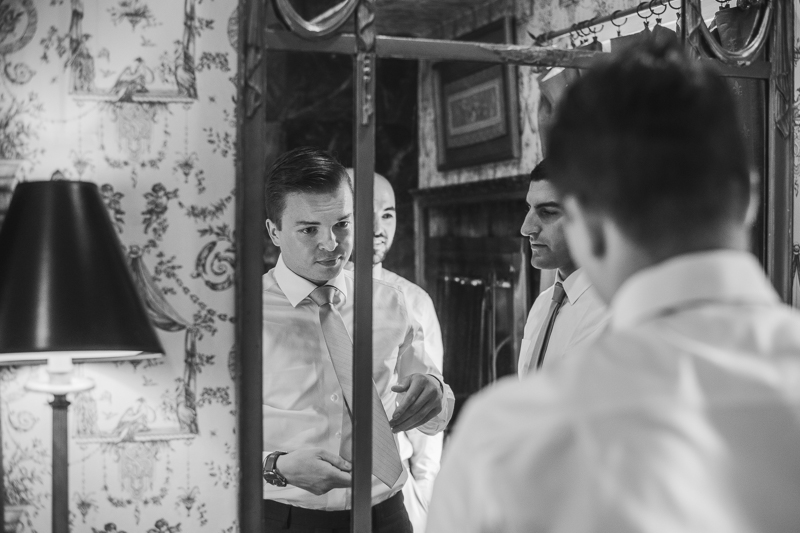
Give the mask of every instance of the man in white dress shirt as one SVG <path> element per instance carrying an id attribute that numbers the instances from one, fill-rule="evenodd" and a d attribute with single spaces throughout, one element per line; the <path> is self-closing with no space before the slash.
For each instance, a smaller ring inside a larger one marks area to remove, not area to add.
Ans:
<path id="1" fill-rule="evenodd" d="M 800 518 L 800 314 L 780 302 L 755 258 L 748 252 L 749 222 L 758 202 L 750 198 L 747 156 L 730 90 L 708 65 L 688 58 L 677 44 L 645 44 L 591 70 L 568 90 L 552 128 L 549 160 L 557 188 L 564 194 L 567 237 L 575 260 L 585 269 L 612 312 L 609 329 L 587 349 L 523 383 L 505 382 L 466 405 L 437 479 L 429 516 L 428 532 L 586 532 L 779 533 L 798 530 Z"/>
<path id="2" fill-rule="evenodd" d="M 533 169 L 527 197 L 528 211 L 521 227 L 521 234 L 529 238 L 531 250 L 531 264 L 536 268 L 546 270 L 556 270 L 556 282 L 538 295 L 530 311 L 525 327 L 518 362 L 518 374 L 520 378 L 539 368 L 548 367 L 560 360 L 567 352 L 574 352 L 597 337 L 607 324 L 609 317 L 606 307 L 594 289 L 586 273 L 575 265 L 564 234 L 564 213 L 561 196 L 550 179 L 546 161 L 542 161 Z"/>
<path id="3" fill-rule="evenodd" d="M 373 274 L 375 278 L 397 286 L 403 293 L 409 312 L 422 328 L 426 353 L 441 371 L 443 363 L 443 349 L 441 329 L 431 297 L 421 287 L 383 267 L 384 258 L 391 248 L 396 230 L 396 200 L 391 184 L 386 178 L 376 173 L 374 185 L 374 232 Z M 434 481 L 440 467 L 443 439 L 443 432 L 430 436 L 414 429 L 403 433 L 398 433 L 400 456 L 409 472 L 409 477 L 403 488 L 404 502 L 415 533 L 424 533 L 427 519 L 427 511 L 432 493 Z"/>
<path id="4" fill-rule="evenodd" d="M 273 243 L 282 249 L 277 265 L 263 279 L 264 355 L 263 431 L 264 449 L 264 531 L 350 531 L 350 457 L 352 431 L 349 400 L 352 367 L 353 273 L 343 270 L 352 250 L 353 187 L 344 168 L 324 151 L 302 147 L 282 155 L 269 170 L 266 187 L 267 230 Z M 401 290 L 377 280 L 373 285 L 373 378 L 379 410 L 373 416 L 373 532 L 411 533 L 411 526 L 404 507 L 401 490 L 406 478 L 392 434 L 418 428 L 429 435 L 442 431 L 452 414 L 454 398 L 435 364 L 425 355 L 421 328 L 408 314 Z"/>

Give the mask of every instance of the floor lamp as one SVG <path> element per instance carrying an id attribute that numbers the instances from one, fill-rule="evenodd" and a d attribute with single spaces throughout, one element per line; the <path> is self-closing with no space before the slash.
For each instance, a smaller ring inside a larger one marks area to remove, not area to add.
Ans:
<path id="1" fill-rule="evenodd" d="M 52 521 L 52 533 L 69 533 L 69 516 L 67 394 L 88 390 L 94 386 L 92 380 L 72 375 L 73 362 L 137 359 L 159 357 L 163 354 L 163 348 L 149 320 L 129 271 L 120 243 L 96 185 L 88 182 L 60 181 L 22 182 L 16 186 L 0 235 L 0 364 L 12 365 L 46 363 L 47 380 L 27 382 L 26 389 L 53 394 Z"/>

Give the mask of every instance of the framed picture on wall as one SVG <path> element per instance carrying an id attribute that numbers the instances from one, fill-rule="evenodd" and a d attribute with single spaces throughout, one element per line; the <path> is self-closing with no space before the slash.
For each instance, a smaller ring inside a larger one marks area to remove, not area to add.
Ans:
<path id="1" fill-rule="evenodd" d="M 517 74 L 515 66 L 469 62 L 440 62 L 433 66 L 433 86 L 437 141 L 437 170 L 447 170 L 518 158 L 520 150 Z M 513 19 L 503 18 L 458 39 L 466 41 L 496 43 L 513 43 Z"/>

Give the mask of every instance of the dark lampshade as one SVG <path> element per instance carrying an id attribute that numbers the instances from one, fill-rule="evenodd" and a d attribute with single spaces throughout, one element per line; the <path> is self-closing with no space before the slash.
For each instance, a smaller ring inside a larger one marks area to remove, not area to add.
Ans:
<path id="1" fill-rule="evenodd" d="M 96 185 L 88 182 L 60 181 L 22 182 L 17 185 L 0 233 L 0 364 L 42 362 L 57 354 L 69 355 L 77 362 L 100 359 L 132 359 L 153 357 L 163 354 L 163 349 L 150 321 L 130 274 L 120 243 Z"/>

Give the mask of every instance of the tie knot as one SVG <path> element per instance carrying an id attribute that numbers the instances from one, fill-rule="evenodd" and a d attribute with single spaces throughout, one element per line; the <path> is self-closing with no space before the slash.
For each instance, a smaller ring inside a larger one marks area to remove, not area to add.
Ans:
<path id="1" fill-rule="evenodd" d="M 335 296 L 338 290 L 336 287 L 329 285 L 323 285 L 313 290 L 310 295 L 310 298 L 320 307 L 327 304 L 333 305 Z"/>
<path id="2" fill-rule="evenodd" d="M 560 282 L 556 282 L 554 286 L 553 296 L 552 297 L 552 301 L 556 302 L 560 305 L 564 300 L 566 294 L 565 290 Z"/>

